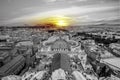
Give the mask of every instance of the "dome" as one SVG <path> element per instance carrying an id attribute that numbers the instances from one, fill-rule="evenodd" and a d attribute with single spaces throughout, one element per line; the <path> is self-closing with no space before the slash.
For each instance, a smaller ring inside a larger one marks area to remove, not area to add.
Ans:
<path id="1" fill-rule="evenodd" d="M 58 51 L 63 50 L 70 50 L 70 48 L 69 44 L 66 40 L 59 38 L 61 39 L 58 39 L 52 44 L 51 49 L 54 50 L 60 50 Z"/>

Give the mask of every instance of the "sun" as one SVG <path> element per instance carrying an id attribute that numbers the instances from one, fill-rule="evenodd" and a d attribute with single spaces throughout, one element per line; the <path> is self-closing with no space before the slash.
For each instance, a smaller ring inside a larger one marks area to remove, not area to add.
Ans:
<path id="1" fill-rule="evenodd" d="M 56 27 L 57 28 L 65 28 L 69 27 L 70 23 L 71 25 L 71 20 L 73 20 L 69 17 L 61 16 L 58 16 L 50 18 L 52 19 L 52 25 L 53 23 Z"/>
<path id="2" fill-rule="evenodd" d="M 37 24 L 42 24 L 43 25 L 50 24 L 54 25 L 54 28 L 59 28 L 57 29 L 61 28 L 59 29 L 63 28 L 61 29 L 69 27 L 69 25 L 71 25 L 73 21 L 73 19 L 69 17 L 63 16 L 49 16 L 51 17 L 38 18 L 34 20 L 34 23 Z"/>
<path id="3" fill-rule="evenodd" d="M 69 23 L 65 20 L 58 20 L 57 22 L 56 20 L 56 24 L 55 22 L 56 26 L 60 27 L 64 27 L 69 25 Z"/>

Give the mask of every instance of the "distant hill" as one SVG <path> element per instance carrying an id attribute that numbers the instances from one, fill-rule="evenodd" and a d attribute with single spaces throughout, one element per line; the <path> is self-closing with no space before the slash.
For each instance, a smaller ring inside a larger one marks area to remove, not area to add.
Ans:
<path id="1" fill-rule="evenodd" d="M 112 20 L 104 20 L 93 22 L 88 23 L 80 25 L 76 25 L 72 27 L 74 27 L 72 30 L 74 29 L 76 31 L 88 31 L 99 30 L 103 30 L 110 29 L 115 31 L 117 31 L 115 30 L 120 31 L 120 19 L 116 19 Z"/>

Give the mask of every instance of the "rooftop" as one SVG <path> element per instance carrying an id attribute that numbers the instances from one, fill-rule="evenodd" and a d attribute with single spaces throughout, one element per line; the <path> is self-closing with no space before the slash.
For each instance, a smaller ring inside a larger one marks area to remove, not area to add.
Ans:
<path id="1" fill-rule="evenodd" d="M 120 58 L 109 58 L 107 59 L 103 59 L 103 62 L 107 63 L 109 65 L 120 69 L 120 63 L 119 65 L 120 59 Z"/>

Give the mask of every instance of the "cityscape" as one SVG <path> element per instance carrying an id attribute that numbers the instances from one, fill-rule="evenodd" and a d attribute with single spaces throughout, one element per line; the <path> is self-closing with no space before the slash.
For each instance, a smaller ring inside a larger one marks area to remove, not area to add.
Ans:
<path id="1" fill-rule="evenodd" d="M 93 30 L 86 31 L 85 25 L 84 28 L 80 27 L 82 29 L 78 30 L 73 29 L 74 26 L 68 29 L 50 29 L 52 28 L 47 29 L 43 27 L 34 27 L 36 26 L 30 27 L 23 26 L 21 27 L 1 27 L 0 30 L 0 61 L 0 76 L 2 80 L 120 80 L 120 66 L 119 62 L 120 60 L 120 27 L 105 27 L 107 30 L 101 27 L 90 28 Z"/>
<path id="2" fill-rule="evenodd" d="M 0 80 L 120 80 L 120 13 L 120 0 L 0 0 Z"/>

